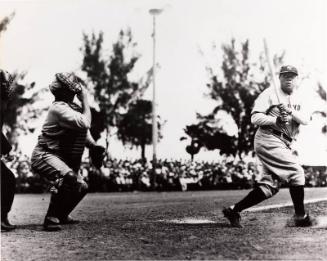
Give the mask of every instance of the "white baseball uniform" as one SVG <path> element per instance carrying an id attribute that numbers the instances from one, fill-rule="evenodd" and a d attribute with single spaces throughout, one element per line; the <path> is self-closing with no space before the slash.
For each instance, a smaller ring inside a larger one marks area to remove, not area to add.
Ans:
<path id="1" fill-rule="evenodd" d="M 291 95 L 286 94 L 280 89 L 278 90 L 280 100 L 279 102 L 274 87 L 269 87 L 258 96 L 255 102 L 252 112 L 251 122 L 259 127 L 255 136 L 254 143 L 254 149 L 261 163 L 262 178 L 259 183 L 259 186 L 268 198 L 277 193 L 281 181 L 286 182 L 292 186 L 304 185 L 305 181 L 303 169 L 298 163 L 296 157 L 292 152 L 290 146 L 293 140 L 298 132 L 300 124 L 307 124 L 310 118 L 310 114 L 303 99 L 295 89 Z M 282 126 L 276 124 L 276 117 L 280 115 L 279 109 L 276 106 L 280 103 L 286 104 L 288 108 L 292 109 L 292 119 L 289 123 Z"/>

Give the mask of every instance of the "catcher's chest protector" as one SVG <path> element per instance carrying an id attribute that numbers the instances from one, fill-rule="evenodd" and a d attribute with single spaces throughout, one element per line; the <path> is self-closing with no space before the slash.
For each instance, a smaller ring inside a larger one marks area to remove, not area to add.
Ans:
<path id="1" fill-rule="evenodd" d="M 86 141 L 87 131 L 87 130 L 80 131 L 72 130 L 68 130 L 60 137 L 59 144 L 59 156 L 62 157 L 69 167 L 70 166 L 74 171 L 78 171 L 79 167 L 80 167 L 82 155 L 84 151 Z"/>
<path id="2" fill-rule="evenodd" d="M 78 129 L 80 130 L 63 128 L 57 125 L 51 129 L 51 133 L 47 133 L 43 131 L 39 138 L 39 143 L 45 150 L 50 152 L 58 156 L 72 169 L 77 172 L 80 166 L 82 156 L 86 143 L 87 129 Z M 76 104 L 69 104 L 70 107 L 76 111 L 81 112 L 82 109 Z"/>
<path id="3" fill-rule="evenodd" d="M 77 172 L 80 166 L 81 162 L 82 154 L 83 154 L 86 142 L 87 131 L 86 129 L 80 130 L 78 130 L 66 129 L 63 134 L 59 137 L 59 151 L 60 155 L 64 160 L 73 170 Z M 77 105 L 73 103 L 72 103 L 68 105 L 73 109 L 79 112 L 82 112 L 82 108 Z"/>

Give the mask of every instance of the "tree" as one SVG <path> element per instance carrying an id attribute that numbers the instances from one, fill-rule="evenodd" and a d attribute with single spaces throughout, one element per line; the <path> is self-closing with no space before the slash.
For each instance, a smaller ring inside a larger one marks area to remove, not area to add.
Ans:
<path id="1" fill-rule="evenodd" d="M 2 33 L 6 30 L 8 25 L 15 15 L 14 11 L 13 13 L 8 16 L 3 18 L 0 22 L 0 37 Z"/>
<path id="2" fill-rule="evenodd" d="M 37 122 L 41 114 L 46 110 L 47 106 L 35 106 L 35 103 L 42 98 L 40 98 L 46 90 L 44 89 L 36 90 L 35 86 L 35 82 L 29 83 L 21 83 L 25 77 L 26 73 L 19 73 L 15 72 L 17 73 L 12 73 L 14 80 L 13 84 L 15 85 L 15 93 L 10 100 L 7 105 L 6 113 L 4 119 L 5 128 L 7 128 L 7 136 L 11 143 L 16 147 L 18 146 L 18 137 L 22 135 L 26 135 L 34 132 L 36 127 L 35 122 Z"/>
<path id="3" fill-rule="evenodd" d="M 255 132 L 255 128 L 250 121 L 253 104 L 259 93 L 269 86 L 269 75 L 265 65 L 265 61 L 261 55 L 258 64 L 250 63 L 249 56 L 249 40 L 242 43 L 239 51 L 233 38 L 230 43 L 222 45 L 223 57 L 220 74 L 215 73 L 216 68 L 207 66 L 210 81 L 207 85 L 209 98 L 217 101 L 217 105 L 209 115 L 203 115 L 197 114 L 198 123 L 193 125 L 186 126 L 184 130 L 192 139 L 197 138 L 201 144 L 209 150 L 220 149 L 220 153 L 239 156 L 252 150 L 252 143 Z M 217 115 L 222 111 L 227 112 L 232 118 L 233 122 L 237 125 L 238 130 L 235 136 L 228 135 L 228 131 L 222 123 L 222 118 Z M 280 56 L 275 56 L 274 61 L 275 65 L 280 64 L 284 54 Z M 257 80 L 255 72 L 260 73 L 261 79 Z"/>
<path id="4" fill-rule="evenodd" d="M 194 156 L 199 153 L 199 152 L 201 148 L 199 141 L 196 139 L 192 139 L 191 144 L 187 146 L 186 147 L 186 152 L 191 155 L 191 161 L 195 160 L 194 159 Z"/>
<path id="5" fill-rule="evenodd" d="M 45 108 L 37 108 L 31 105 L 38 99 L 41 92 L 35 91 L 35 82 L 22 84 L 21 82 L 23 81 L 26 75 L 26 72 L 13 72 L 11 74 L 13 78 L 13 83 L 15 91 L 15 94 L 8 103 L 6 113 L 4 119 L 5 128 L 7 128 L 7 136 L 11 143 L 16 147 L 18 146 L 17 139 L 20 134 L 25 134 L 29 133 L 34 132 L 34 128 L 31 124 L 31 120 L 38 118 L 41 112 Z M 14 17 L 15 13 L 13 13 L 7 17 L 3 18 L 0 22 L 0 36 L 7 28 L 10 22 Z M 28 92 L 28 96 L 26 95 Z"/>
<path id="6" fill-rule="evenodd" d="M 112 46 L 112 53 L 108 59 L 104 58 L 103 49 L 103 33 L 101 32 L 96 36 L 93 32 L 91 36 L 83 34 L 84 45 L 81 49 L 83 56 L 82 70 L 86 72 L 88 81 L 94 93 L 95 101 L 98 103 L 106 131 L 106 137 L 107 146 L 108 148 L 109 138 L 112 134 L 112 129 L 121 127 L 126 128 L 125 124 L 121 123 L 126 117 L 137 116 L 131 112 L 136 109 L 134 106 L 132 111 L 128 111 L 131 104 L 141 97 L 150 84 L 152 73 L 152 68 L 137 82 L 129 80 L 129 76 L 140 56 L 135 51 L 136 44 L 133 40 L 131 29 L 124 30 L 126 31 L 121 30 L 119 34 L 118 39 Z M 118 137 L 124 144 L 127 142 L 137 146 L 140 143 L 133 143 L 134 137 L 127 138 L 125 129 L 119 131 Z M 140 120 L 136 117 L 135 121 Z"/>
<path id="7" fill-rule="evenodd" d="M 327 100 L 327 95 L 326 91 L 323 86 L 319 81 L 318 83 L 318 87 L 317 92 L 321 100 L 323 100 L 326 104 Z M 323 107 L 325 108 L 314 112 L 314 114 L 320 114 L 323 119 L 326 119 L 327 115 L 326 106 Z M 327 125 L 326 120 L 324 120 L 324 123 L 321 130 L 322 132 L 322 133 L 326 134 L 327 132 Z"/>
<path id="8" fill-rule="evenodd" d="M 147 100 L 140 99 L 132 103 L 127 113 L 123 115 L 122 120 L 118 124 L 118 130 L 117 135 L 120 140 L 125 144 L 129 144 L 133 146 L 141 147 L 141 157 L 144 162 L 145 160 L 145 146 L 152 143 L 152 102 Z M 158 139 L 162 138 L 161 131 L 162 124 L 160 121 L 160 117 L 158 117 L 157 125 L 158 127 Z"/>
<path id="9" fill-rule="evenodd" d="M 221 154 L 234 155 L 236 148 L 236 143 L 237 139 L 224 133 L 223 129 L 217 129 L 209 126 L 206 120 L 203 120 L 196 124 L 189 125 L 183 130 L 191 139 L 191 144 L 186 147 L 186 151 L 191 155 L 192 160 L 194 155 L 198 153 L 201 147 L 204 147 L 209 150 L 219 149 Z M 194 149 L 193 156 L 190 150 L 193 147 L 197 147 Z"/>
<path id="10" fill-rule="evenodd" d="M 98 104 L 101 112 L 104 116 L 104 123 L 106 127 L 107 135 L 107 147 L 110 134 L 110 126 L 115 126 L 120 117 L 119 111 L 126 109 L 127 103 L 131 96 L 132 92 L 138 88 L 137 84 L 129 82 L 128 75 L 133 69 L 135 64 L 138 59 L 138 55 L 132 54 L 130 58 L 125 57 L 124 50 L 129 48 L 133 48 L 136 44 L 132 40 L 132 35 L 130 30 L 125 31 L 120 31 L 118 39 L 113 45 L 112 54 L 107 61 L 103 56 L 103 33 L 101 32 L 96 36 L 93 32 L 90 37 L 84 33 L 84 46 L 80 49 L 83 53 L 83 59 L 82 70 L 86 72 L 89 81 L 93 86 L 95 100 Z"/>

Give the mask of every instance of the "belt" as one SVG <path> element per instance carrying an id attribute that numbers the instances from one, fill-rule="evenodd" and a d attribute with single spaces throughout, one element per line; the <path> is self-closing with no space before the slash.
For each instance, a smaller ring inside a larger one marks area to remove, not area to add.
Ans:
<path id="1" fill-rule="evenodd" d="M 286 134 L 282 132 L 272 128 L 269 126 L 262 126 L 260 127 L 264 130 L 270 131 L 271 133 L 279 138 L 283 139 L 291 143 L 293 139 Z"/>

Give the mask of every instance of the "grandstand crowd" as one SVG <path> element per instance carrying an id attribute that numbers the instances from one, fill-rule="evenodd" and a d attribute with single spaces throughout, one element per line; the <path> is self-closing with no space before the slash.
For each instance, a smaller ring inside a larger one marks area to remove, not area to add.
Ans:
<path id="1" fill-rule="evenodd" d="M 179 190 L 183 191 L 190 190 L 223 189 L 244 189 L 251 188 L 257 181 L 260 177 L 256 167 L 256 161 L 254 157 L 246 157 L 241 160 L 236 160 L 230 157 L 221 157 L 219 161 L 212 162 L 165 159 L 157 161 L 154 176 L 151 162 L 144 162 L 140 160 L 122 159 L 108 158 L 101 169 L 96 169 L 89 162 L 88 158 L 85 158 L 82 164 L 81 173 L 89 185 L 90 192 L 138 191 L 156 190 L 161 191 Z M 47 192 L 49 189 L 37 174 L 32 173 L 30 169 L 30 160 L 28 156 L 16 151 L 16 156 L 12 158 L 7 158 L 7 164 L 15 174 L 17 182 L 16 189 L 17 193 L 40 193 Z M 307 187 L 320 187 L 327 186 L 327 167 L 320 167 L 304 166 Z"/>

